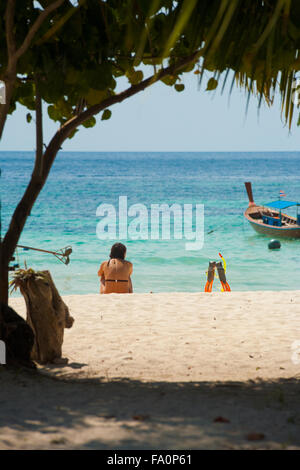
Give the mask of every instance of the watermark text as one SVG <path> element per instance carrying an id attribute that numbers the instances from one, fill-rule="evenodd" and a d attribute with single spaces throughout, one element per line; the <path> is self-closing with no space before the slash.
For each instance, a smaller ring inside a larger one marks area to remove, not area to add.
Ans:
<path id="1" fill-rule="evenodd" d="M 291 346 L 292 352 L 291 361 L 294 363 L 292 364 L 299 365 L 300 363 L 300 340 L 295 340 L 292 344 Z"/>
<path id="2" fill-rule="evenodd" d="M 0 104 L 6 104 L 6 89 L 5 82 L 1 80 L 0 81 Z"/>
<path id="3" fill-rule="evenodd" d="M 204 204 L 182 204 L 175 203 L 171 205 L 165 204 L 151 204 L 150 208 L 143 204 L 139 203 L 134 204 L 128 207 L 128 201 L 127 196 L 119 196 L 118 208 L 111 204 L 103 203 L 99 205 L 96 211 L 96 216 L 101 218 L 97 225 L 96 230 L 97 237 L 102 240 L 123 240 L 127 239 L 136 240 L 168 240 L 172 239 L 179 240 L 186 239 L 185 250 L 198 250 L 202 249 L 204 242 Z"/>
<path id="4" fill-rule="evenodd" d="M 6 363 L 6 346 L 4 341 L 0 340 L 0 365 L 5 365 Z"/>

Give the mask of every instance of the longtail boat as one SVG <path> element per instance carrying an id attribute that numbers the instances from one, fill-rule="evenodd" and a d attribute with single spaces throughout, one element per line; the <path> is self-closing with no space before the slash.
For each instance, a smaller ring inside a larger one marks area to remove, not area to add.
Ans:
<path id="1" fill-rule="evenodd" d="M 252 190 L 252 186 L 250 182 L 245 182 L 245 185 L 249 200 L 249 205 L 244 214 L 245 217 L 253 228 L 255 230 L 260 233 L 274 237 L 296 238 L 300 238 L 300 214 L 298 214 L 298 209 L 300 203 L 280 199 L 264 205 L 256 205 L 253 198 Z M 296 205 L 297 209 L 297 214 L 296 218 L 282 212 L 282 210 Z"/>

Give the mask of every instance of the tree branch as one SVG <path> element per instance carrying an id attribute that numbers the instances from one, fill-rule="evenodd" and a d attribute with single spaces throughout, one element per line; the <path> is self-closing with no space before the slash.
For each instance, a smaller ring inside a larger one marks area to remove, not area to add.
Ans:
<path id="1" fill-rule="evenodd" d="M 16 48 L 15 38 L 14 31 L 14 24 L 15 6 L 16 0 L 8 0 L 5 12 L 5 33 L 7 49 L 7 67 L 3 76 L 5 83 L 5 89 L 6 99 L 5 104 L 0 105 L 0 139 L 1 139 L 4 127 L 9 110 L 10 102 L 16 77 L 16 61 L 14 60 Z"/>
<path id="2" fill-rule="evenodd" d="M 5 20 L 5 26 L 6 38 L 8 57 L 8 64 L 10 63 L 15 52 L 16 48 L 14 33 L 14 23 L 15 5 L 15 1 L 17 0 L 8 0 L 7 7 L 6 5 Z"/>
<path id="3" fill-rule="evenodd" d="M 192 62 L 196 62 L 202 53 L 202 49 L 161 70 L 157 73 L 137 84 L 118 94 L 104 100 L 100 103 L 92 106 L 77 116 L 71 119 L 60 128 L 54 135 L 46 149 L 43 156 L 43 168 L 42 173 L 39 177 L 34 172 L 23 196 L 14 212 L 8 229 L 4 238 L 2 247 L 5 254 L 5 262 L 8 262 L 14 251 L 31 209 L 46 181 L 56 156 L 62 144 L 74 129 L 92 116 L 113 105 L 121 102 L 145 89 L 166 76 L 177 73 Z"/>
<path id="4" fill-rule="evenodd" d="M 16 45 L 14 31 L 14 24 L 15 4 L 16 0 L 8 0 L 5 15 L 5 25 L 8 59 L 8 63 L 7 68 L 3 76 L 6 86 L 6 103 L 0 107 L 0 140 L 2 136 L 4 127 L 9 109 L 14 86 L 16 80 L 18 59 L 26 52 L 30 45 L 34 36 L 42 24 L 49 15 L 49 14 L 62 5 L 65 0 L 58 0 L 46 7 L 33 24 L 26 36 L 21 46 L 16 51 Z"/>
<path id="5" fill-rule="evenodd" d="M 61 128 L 62 135 L 68 136 L 74 129 L 91 117 L 97 114 L 103 110 L 115 104 L 120 103 L 126 99 L 142 91 L 163 78 L 168 75 L 173 75 L 192 62 L 196 62 L 202 54 L 202 49 L 199 49 L 189 56 L 183 58 L 171 65 L 165 68 L 160 70 L 155 74 L 136 85 L 132 85 L 131 87 L 120 93 L 112 96 L 104 100 L 98 104 L 92 106 L 82 113 L 72 118 L 64 124 Z"/>
<path id="6" fill-rule="evenodd" d="M 51 4 L 46 8 L 40 14 L 30 29 L 22 44 L 16 52 L 16 61 L 24 54 L 29 47 L 31 43 L 34 36 L 39 29 L 42 24 L 49 15 L 49 14 L 55 10 L 60 7 L 65 0 L 57 0 L 57 1 Z"/>
<path id="7" fill-rule="evenodd" d="M 42 107 L 42 100 L 39 91 L 39 77 L 35 75 L 35 94 L 36 116 L 36 153 L 34 170 L 34 174 L 38 177 L 42 176 L 43 158 L 43 130 Z"/>
<path id="8" fill-rule="evenodd" d="M 68 10 L 66 14 L 59 19 L 58 22 L 53 25 L 35 44 L 40 45 L 46 41 L 55 34 L 56 34 L 58 30 L 62 28 L 65 23 L 69 20 L 72 15 L 78 11 L 78 9 L 86 3 L 86 0 L 79 0 L 77 7 L 73 6 L 70 10 Z"/>

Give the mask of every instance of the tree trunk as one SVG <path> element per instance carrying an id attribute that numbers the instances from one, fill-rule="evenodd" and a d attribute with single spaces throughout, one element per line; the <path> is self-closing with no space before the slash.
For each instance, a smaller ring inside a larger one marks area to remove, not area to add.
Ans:
<path id="1" fill-rule="evenodd" d="M 0 303 L 7 305 L 8 303 L 8 266 L 6 266 L 1 263 L 0 266 Z M 1 323 L 1 317 L 2 315 L 0 311 L 0 313 L 0 325 Z"/>
<path id="2" fill-rule="evenodd" d="M 19 367 L 21 366 L 35 368 L 35 364 L 32 362 L 30 357 L 32 348 L 34 343 L 34 335 L 31 327 L 27 324 L 23 318 L 18 315 L 15 311 L 8 306 L 8 289 L 9 285 L 8 280 L 8 264 L 5 260 L 6 256 L 3 256 L 3 247 L 1 242 L 0 245 L 0 325 L 0 340 L 4 341 L 6 352 L 6 364 L 13 365 Z"/>
<path id="3" fill-rule="evenodd" d="M 35 81 L 36 95 L 35 99 L 36 119 L 36 159 L 35 170 L 40 178 L 42 175 L 43 167 L 42 162 L 43 164 L 43 130 L 42 107 L 42 101 L 41 97 L 39 93 L 38 82 L 38 77 L 35 77 Z"/>
<path id="4" fill-rule="evenodd" d="M 35 338 L 31 356 L 32 359 L 43 364 L 46 363 L 60 362 L 62 355 L 62 348 L 64 333 L 64 328 L 69 328 L 73 325 L 74 319 L 70 316 L 68 308 L 60 296 L 56 288 L 49 271 L 44 271 L 35 273 L 26 279 L 22 280 L 18 280 L 18 286 L 25 300 L 27 309 L 27 316 L 26 320 L 34 332 Z"/>
<path id="5" fill-rule="evenodd" d="M 42 157 L 38 152 L 36 155 L 36 159 L 31 179 L 26 189 L 24 194 L 16 208 L 12 216 L 9 227 L 0 245 L 0 299 L 3 305 L 8 305 L 8 270 L 9 262 L 14 253 L 26 221 L 37 198 L 45 184 L 52 165 L 54 161 L 61 144 L 61 133 L 59 130 L 55 135 Z M 3 316 L 0 308 L 0 334 L 3 321 Z M 47 162 L 47 166 L 44 166 L 44 162 Z"/>
<path id="6" fill-rule="evenodd" d="M 8 304 L 8 267 L 4 261 L 3 256 L 3 250 L 1 240 L 0 242 L 0 339 L 2 336 L 2 329 L 4 318 L 4 314 L 3 310 L 4 306 Z"/>

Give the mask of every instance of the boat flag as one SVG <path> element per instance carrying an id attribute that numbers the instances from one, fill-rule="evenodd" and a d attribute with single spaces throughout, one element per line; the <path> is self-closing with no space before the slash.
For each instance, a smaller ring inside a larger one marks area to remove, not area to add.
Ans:
<path id="1" fill-rule="evenodd" d="M 279 191 L 279 197 L 286 197 L 286 193 L 285 195 L 284 191 Z"/>

